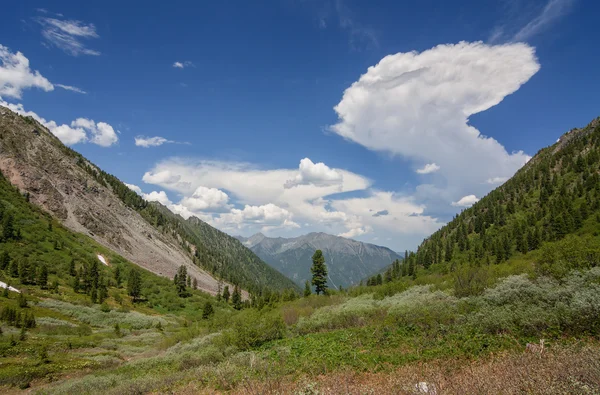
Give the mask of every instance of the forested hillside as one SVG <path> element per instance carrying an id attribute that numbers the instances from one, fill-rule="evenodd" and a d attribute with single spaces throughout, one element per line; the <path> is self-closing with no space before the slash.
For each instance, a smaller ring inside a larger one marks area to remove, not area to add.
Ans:
<path id="1" fill-rule="evenodd" d="M 535 251 L 538 273 L 562 276 L 571 269 L 596 265 L 600 260 L 599 237 L 600 228 L 600 119 L 596 119 L 584 128 L 571 130 L 560 138 L 554 145 L 541 150 L 507 182 L 455 217 L 452 221 L 423 241 L 416 252 L 406 252 L 406 265 L 395 264 L 382 276 L 369 279 L 369 286 L 405 276 L 416 277 L 428 269 L 441 273 L 455 270 L 464 266 L 476 267 L 499 264 Z"/>
<path id="2" fill-rule="evenodd" d="M 67 227 L 76 232 L 86 233 L 100 243 L 140 266 L 164 276 L 173 277 L 181 265 L 185 265 L 188 273 L 198 280 L 199 288 L 214 294 L 221 288 L 220 283 L 233 283 L 252 293 L 259 294 L 264 290 L 281 291 L 298 287 L 293 282 L 263 262 L 252 252 L 236 240 L 200 221 L 187 221 L 156 203 L 150 204 L 130 189 L 117 178 L 101 170 L 78 153 L 62 144 L 49 130 L 32 118 L 21 116 L 2 106 L 0 110 L 0 167 L 7 179 L 21 191 L 29 194 L 32 202 L 51 213 Z"/>

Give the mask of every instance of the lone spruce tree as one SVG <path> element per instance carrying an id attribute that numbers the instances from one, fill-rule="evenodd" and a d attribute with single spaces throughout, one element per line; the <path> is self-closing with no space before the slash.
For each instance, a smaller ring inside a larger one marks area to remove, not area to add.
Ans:
<path id="1" fill-rule="evenodd" d="M 325 259 L 323 255 L 321 250 L 316 250 L 312 258 L 313 264 L 311 268 L 312 278 L 312 285 L 314 285 L 316 294 L 318 295 L 322 293 L 325 294 L 327 290 L 327 268 L 325 264 Z"/>
<path id="2" fill-rule="evenodd" d="M 185 265 L 181 265 L 178 270 L 178 271 L 174 280 L 179 297 L 187 297 L 188 295 L 186 285 L 187 287 L 187 269 Z"/>

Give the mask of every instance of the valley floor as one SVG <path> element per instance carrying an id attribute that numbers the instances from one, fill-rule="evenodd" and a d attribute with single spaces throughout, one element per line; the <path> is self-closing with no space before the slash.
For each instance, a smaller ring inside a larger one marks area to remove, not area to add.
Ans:
<path id="1" fill-rule="evenodd" d="M 600 345 L 596 342 L 569 346 L 559 346 L 541 355 L 515 352 L 503 353 L 472 361 L 456 359 L 431 361 L 427 363 L 416 363 L 400 367 L 387 372 L 372 373 L 372 372 L 341 371 L 311 377 L 307 376 L 292 380 L 269 379 L 245 383 L 230 393 L 243 395 L 274 394 L 386 394 L 493 394 L 600 394 Z M 202 393 L 202 389 L 192 383 L 177 390 L 177 393 L 185 394 Z M 204 393 L 214 393 L 214 390 L 204 390 Z"/>

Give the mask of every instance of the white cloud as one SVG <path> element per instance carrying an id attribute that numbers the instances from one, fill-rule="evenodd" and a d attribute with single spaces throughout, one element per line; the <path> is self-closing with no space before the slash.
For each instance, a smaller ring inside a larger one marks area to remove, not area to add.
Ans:
<path id="1" fill-rule="evenodd" d="M 336 234 L 343 234 L 347 237 L 356 237 L 376 230 L 388 234 L 399 234 L 410 238 L 416 235 L 412 243 L 439 228 L 442 224 L 434 218 L 424 215 L 424 206 L 415 203 L 411 197 L 400 196 L 391 192 L 371 191 L 369 179 L 342 169 L 335 169 L 341 176 L 340 183 L 329 185 L 301 184 L 291 188 L 285 188 L 284 183 L 298 175 L 298 169 L 281 169 L 263 170 L 244 163 L 205 161 L 194 161 L 174 158 L 160 163 L 144 175 L 143 180 L 177 192 L 184 196 L 180 203 L 181 207 L 187 207 L 186 199 L 192 196 L 198 187 L 228 190 L 228 203 L 233 198 L 238 203 L 244 205 L 244 209 L 235 208 L 226 213 L 215 214 L 208 222 L 222 230 L 248 233 L 278 229 L 285 231 L 298 228 L 298 223 L 308 224 L 301 231 L 325 231 Z M 329 196 L 352 191 L 367 191 L 368 196 L 348 199 L 336 198 Z M 197 209 L 194 213 L 203 213 Z"/>
<path id="2" fill-rule="evenodd" d="M 146 200 L 150 202 L 156 201 L 166 206 L 170 205 L 172 203 L 168 197 L 165 191 L 153 191 L 148 194 L 143 194 L 142 197 Z"/>
<path id="3" fill-rule="evenodd" d="M 427 164 L 422 168 L 418 169 L 415 171 L 419 174 L 427 174 L 435 172 L 439 170 L 440 170 L 440 166 L 439 166 L 435 163 L 429 163 L 431 164 Z"/>
<path id="4" fill-rule="evenodd" d="M 338 236 L 348 238 L 353 238 L 372 232 L 372 228 L 368 227 L 360 227 L 356 228 L 353 228 L 346 232 L 338 234 Z"/>
<path id="5" fill-rule="evenodd" d="M 411 234 L 423 237 L 432 233 L 444 224 L 436 219 L 424 214 L 426 206 L 417 203 L 413 197 L 402 195 L 392 192 L 372 190 L 367 197 L 354 198 L 331 200 L 332 208 L 347 215 L 346 226 L 350 229 L 362 228 L 369 229 L 381 229 L 398 234 Z"/>
<path id="6" fill-rule="evenodd" d="M 228 205 L 229 197 L 225 192 L 215 188 L 208 188 L 200 185 L 194 192 L 191 197 L 186 197 L 181 200 L 180 204 L 188 208 L 191 212 L 204 211 L 209 211 L 213 212 L 231 209 L 229 203 Z"/>
<path id="7" fill-rule="evenodd" d="M 13 53 L 6 47 L 0 44 L 0 96 L 12 97 L 20 100 L 23 89 L 38 88 L 48 92 L 54 90 L 54 85 L 37 71 L 30 70 L 29 61 L 21 52 Z"/>
<path id="8" fill-rule="evenodd" d="M 341 184 L 343 177 L 341 173 L 328 167 L 328 166 L 321 162 L 314 164 L 309 158 L 305 158 L 300 161 L 298 174 L 293 179 L 289 180 L 284 184 L 285 188 L 291 188 L 300 185 L 308 185 L 323 186 Z"/>
<path id="9" fill-rule="evenodd" d="M 292 220 L 293 216 L 289 211 L 269 202 L 268 204 L 257 206 L 245 205 L 243 209 L 232 209 L 230 213 L 223 214 L 215 220 L 215 224 L 223 226 L 225 228 L 235 228 L 240 229 L 249 224 L 260 226 L 262 230 L 267 230 L 277 228 L 297 228 L 300 226 Z"/>
<path id="10" fill-rule="evenodd" d="M 42 27 L 42 35 L 48 44 L 52 45 L 62 50 L 71 56 L 86 55 L 100 55 L 99 51 L 94 50 L 87 48 L 82 39 L 98 38 L 99 37 L 93 24 L 86 24 L 80 21 L 74 20 L 60 20 L 55 18 L 45 17 L 36 18 L 36 20 Z"/>
<path id="11" fill-rule="evenodd" d="M 58 125 L 54 120 L 48 121 L 34 112 L 25 110 L 22 104 L 11 104 L 0 99 L 0 105 L 6 107 L 15 112 L 24 116 L 30 116 L 39 122 L 43 125 L 66 145 L 89 142 L 105 147 L 111 146 L 119 140 L 112 126 L 103 122 L 96 123 L 92 120 L 82 118 L 78 118 L 69 125 L 64 124 Z"/>
<path id="12" fill-rule="evenodd" d="M 195 67 L 193 63 L 191 61 L 187 61 L 181 62 L 177 61 L 173 63 L 172 67 L 177 68 L 183 69 L 189 67 Z"/>
<path id="13" fill-rule="evenodd" d="M 179 182 L 182 176 L 172 174 L 171 170 L 160 170 L 162 171 L 150 172 L 146 172 L 143 177 L 143 181 L 150 184 L 154 184 L 168 187 L 172 187 L 174 184 Z"/>
<path id="14" fill-rule="evenodd" d="M 510 153 L 495 139 L 484 136 L 468 122 L 468 117 L 498 104 L 508 95 L 514 92 L 540 69 L 533 47 L 520 43 L 491 46 L 480 42 L 472 43 L 462 42 L 454 45 L 440 45 L 421 53 L 413 52 L 389 55 L 373 66 L 344 92 L 343 98 L 334 108 L 339 118 L 338 123 L 330 127 L 332 131 L 347 139 L 373 150 L 396 154 L 418 163 L 435 163 L 441 176 L 434 186 L 446 196 L 459 196 L 474 192 L 479 195 L 487 193 L 490 187 L 485 181 L 495 177 L 511 177 L 530 157 L 521 151 Z"/>
<path id="15" fill-rule="evenodd" d="M 140 146 L 146 148 L 150 147 L 159 146 L 170 141 L 165 138 L 159 136 L 151 137 L 150 137 L 139 136 L 135 137 L 135 144 L 136 146 Z"/>
<path id="16" fill-rule="evenodd" d="M 87 135 L 85 130 L 81 128 L 74 128 L 66 124 L 58 125 L 53 121 L 44 124 L 55 136 L 59 138 L 63 144 L 70 146 L 75 144 L 82 143 L 87 141 Z"/>
<path id="17" fill-rule="evenodd" d="M 480 200 L 474 195 L 468 195 L 461 198 L 461 199 L 456 202 L 452 202 L 452 206 L 461 207 L 469 207 L 478 202 Z"/>
<path id="18" fill-rule="evenodd" d="M 135 145 L 146 148 L 160 146 L 164 144 L 191 144 L 187 142 L 179 142 L 167 139 L 163 137 L 159 136 L 150 137 L 140 136 L 135 136 Z"/>
<path id="19" fill-rule="evenodd" d="M 72 86 L 60 84 L 55 84 L 55 86 L 60 88 L 78 93 L 83 94 L 87 94 L 87 92 L 79 88 Z"/>
<path id="20" fill-rule="evenodd" d="M 486 183 L 489 184 L 495 185 L 504 183 L 505 182 L 510 178 L 508 177 L 494 177 L 486 180 Z"/>
<path id="21" fill-rule="evenodd" d="M 529 39 L 540 32 L 557 19 L 567 14 L 570 10 L 575 1 L 576 0 L 549 0 L 539 15 L 538 15 L 516 33 L 513 39 L 516 41 L 525 41 Z"/>
<path id="22" fill-rule="evenodd" d="M 140 187 L 136 185 L 132 184 L 124 183 L 129 189 L 135 192 L 139 195 L 142 195 L 143 193 Z"/>
<path id="23" fill-rule="evenodd" d="M 86 130 L 89 142 L 105 147 L 109 147 L 117 142 L 118 138 L 117 134 L 112 126 L 104 122 L 100 122 L 96 123 L 92 120 L 84 118 L 79 118 L 71 123 L 72 127 Z"/>

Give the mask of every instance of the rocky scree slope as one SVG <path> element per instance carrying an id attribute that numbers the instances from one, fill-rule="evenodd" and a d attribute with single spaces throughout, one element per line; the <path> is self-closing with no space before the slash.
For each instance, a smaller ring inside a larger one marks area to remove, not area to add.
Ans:
<path id="1" fill-rule="evenodd" d="M 11 183 L 29 195 L 31 201 L 53 215 L 71 230 L 89 235 L 98 242 L 140 266 L 162 276 L 173 277 L 179 266 L 186 265 L 189 275 L 196 278 L 201 289 L 214 294 L 219 289 L 219 281 L 208 272 L 194 263 L 196 247 L 178 233 L 176 228 L 167 226 L 160 217 L 153 216 L 148 203 L 131 191 L 115 177 L 105 173 L 76 152 L 65 146 L 43 126 L 31 118 L 21 116 L 4 107 L 0 107 L 0 170 Z M 239 284 L 247 289 L 250 284 Z"/>

